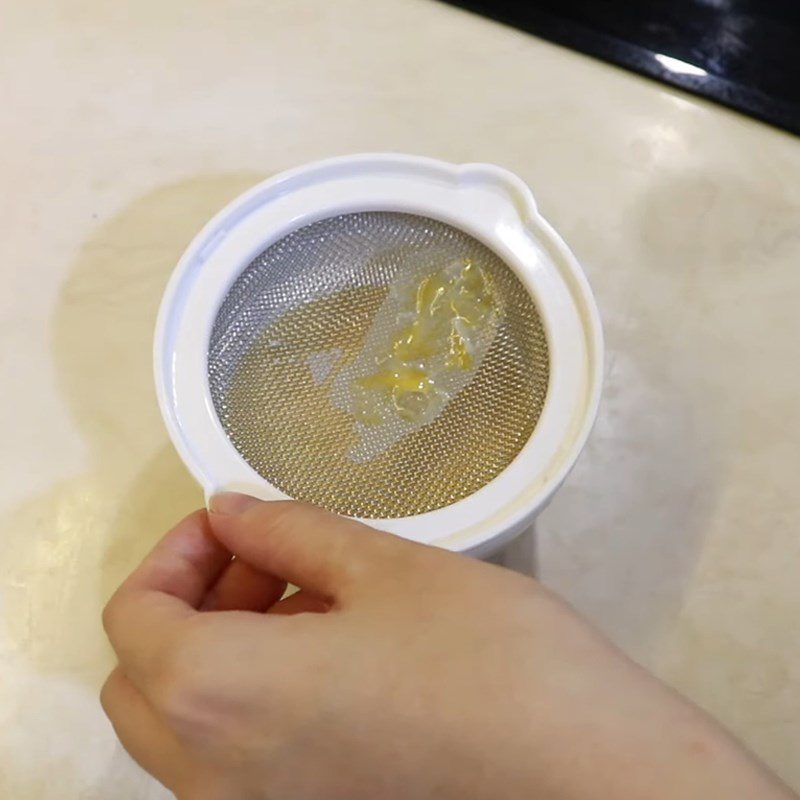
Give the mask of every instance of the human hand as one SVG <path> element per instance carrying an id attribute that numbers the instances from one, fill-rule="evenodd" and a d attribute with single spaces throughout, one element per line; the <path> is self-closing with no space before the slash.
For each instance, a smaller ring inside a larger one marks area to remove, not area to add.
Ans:
<path id="1" fill-rule="evenodd" d="M 103 622 L 120 661 L 101 692 L 103 705 L 127 751 L 182 800 L 391 800 L 527 798 L 569 800 L 656 798 L 785 798 L 792 797 L 708 718 L 658 683 L 598 635 L 567 606 L 533 580 L 488 564 L 395 538 L 308 506 L 292 503 L 260 503 L 240 495 L 220 495 L 212 513 L 197 512 L 179 524 L 119 589 L 106 608 Z M 288 580 L 301 590 L 281 601 Z"/>

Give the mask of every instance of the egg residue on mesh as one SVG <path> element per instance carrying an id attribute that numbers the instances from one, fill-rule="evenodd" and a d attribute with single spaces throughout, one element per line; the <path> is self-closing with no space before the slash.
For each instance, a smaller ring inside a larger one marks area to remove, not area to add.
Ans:
<path id="1" fill-rule="evenodd" d="M 427 268 L 399 272 L 365 337 L 364 344 L 356 359 L 342 370 L 335 381 L 332 397 L 353 417 L 357 439 L 347 455 L 355 462 L 370 461 L 404 437 L 435 420 L 448 404 L 470 381 L 486 355 L 498 329 L 501 307 L 490 277 L 471 258 L 463 258 L 431 271 Z"/>

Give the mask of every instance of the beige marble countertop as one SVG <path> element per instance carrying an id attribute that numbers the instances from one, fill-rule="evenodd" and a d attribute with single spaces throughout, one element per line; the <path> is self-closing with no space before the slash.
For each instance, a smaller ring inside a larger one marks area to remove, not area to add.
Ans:
<path id="1" fill-rule="evenodd" d="M 505 558 L 563 593 L 627 650 L 724 721 L 788 781 L 800 788 L 800 423 L 797 411 L 800 388 L 800 141 L 724 110 L 429 0 L 356 0 L 102 3 L 97 0 L 53 0 L 48 3 L 7 2 L 0 31 L 2 291 L 0 298 L 0 410 L 4 430 L 0 471 L 0 797 L 18 800 L 131 800 L 165 795 L 126 759 L 102 715 L 95 695 L 112 659 L 98 622 L 104 599 L 167 526 L 202 499 L 167 441 L 153 395 L 150 361 L 151 331 L 160 292 L 183 246 L 213 211 L 254 182 L 276 171 L 324 156 L 364 150 L 397 150 L 461 161 L 485 160 L 508 166 L 531 184 L 543 211 L 582 258 L 604 315 L 608 352 L 605 398 L 595 432 L 573 475 L 540 520 L 538 536 L 513 546 Z"/>

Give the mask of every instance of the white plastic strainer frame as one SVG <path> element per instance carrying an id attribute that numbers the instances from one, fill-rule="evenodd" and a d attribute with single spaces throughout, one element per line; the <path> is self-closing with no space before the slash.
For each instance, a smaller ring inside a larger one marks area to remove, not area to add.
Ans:
<path id="1" fill-rule="evenodd" d="M 493 250 L 517 275 L 535 300 L 549 344 L 550 376 L 544 408 L 531 437 L 511 464 L 489 483 L 471 495 L 442 509 L 404 518 L 367 521 L 371 526 L 415 540 L 477 555 L 493 551 L 529 525 L 575 464 L 596 416 L 601 387 L 603 347 L 599 315 L 587 281 L 573 253 L 539 213 L 529 188 L 515 174 L 488 164 L 455 165 L 427 158 L 392 154 L 362 154 L 317 162 L 274 176 L 233 201 L 203 228 L 186 250 L 168 283 L 158 316 L 154 348 L 155 383 L 160 406 L 170 437 L 183 460 L 208 498 L 218 491 L 240 491 L 268 500 L 288 498 L 258 474 L 237 451 L 220 424 L 209 390 L 207 355 L 212 328 L 220 306 L 234 281 L 256 256 L 291 231 L 329 217 L 363 211 L 403 212 L 429 217 L 463 230 Z"/>

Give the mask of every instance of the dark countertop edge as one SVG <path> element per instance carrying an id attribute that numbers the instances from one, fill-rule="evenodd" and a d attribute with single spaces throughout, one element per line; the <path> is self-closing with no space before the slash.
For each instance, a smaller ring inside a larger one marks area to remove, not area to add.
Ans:
<path id="1" fill-rule="evenodd" d="M 710 74 L 702 75 L 681 74 L 668 69 L 657 60 L 657 54 L 645 48 L 607 35 L 533 7 L 527 7 L 524 20 L 515 15 L 491 12 L 484 3 L 455 0 L 438 0 L 445 3 L 525 31 L 552 42 L 657 80 L 719 104 L 796 135 L 800 135 L 800 108 Z"/>

